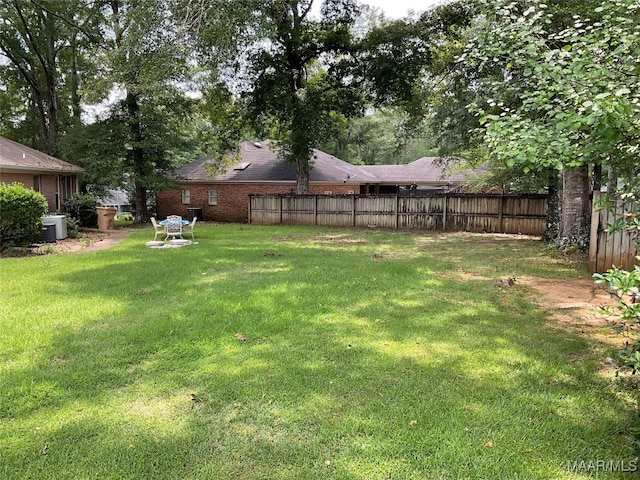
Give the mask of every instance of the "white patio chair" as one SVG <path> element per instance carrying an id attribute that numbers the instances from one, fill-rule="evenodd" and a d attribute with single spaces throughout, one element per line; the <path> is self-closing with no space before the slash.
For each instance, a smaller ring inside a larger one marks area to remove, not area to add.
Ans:
<path id="1" fill-rule="evenodd" d="M 182 239 L 182 232 L 183 228 L 182 221 L 181 217 L 177 216 L 167 216 L 167 222 L 165 226 L 165 241 L 171 237 L 175 239 L 178 237 Z"/>
<path id="2" fill-rule="evenodd" d="M 191 235 L 192 239 L 193 242 L 194 238 L 194 234 L 193 232 L 197 219 L 197 217 L 194 216 L 191 222 L 183 227 L 183 233 L 186 233 Z"/>
<path id="3" fill-rule="evenodd" d="M 154 229 L 154 240 L 152 241 L 156 241 L 158 234 L 165 234 L 165 227 L 162 225 L 158 224 L 155 218 L 151 216 L 151 222 Z"/>
<path id="4" fill-rule="evenodd" d="M 181 223 L 182 221 L 182 217 L 178 215 L 168 215 L 166 219 L 167 223 L 175 222 L 176 223 Z"/>

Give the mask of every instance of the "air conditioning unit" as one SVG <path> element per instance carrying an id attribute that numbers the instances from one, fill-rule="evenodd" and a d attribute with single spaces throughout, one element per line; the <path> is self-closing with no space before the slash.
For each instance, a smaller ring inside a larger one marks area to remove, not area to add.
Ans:
<path id="1" fill-rule="evenodd" d="M 67 238 L 67 224 L 65 215 L 49 215 L 42 217 L 42 225 L 56 225 L 56 240 L 61 240 Z"/>

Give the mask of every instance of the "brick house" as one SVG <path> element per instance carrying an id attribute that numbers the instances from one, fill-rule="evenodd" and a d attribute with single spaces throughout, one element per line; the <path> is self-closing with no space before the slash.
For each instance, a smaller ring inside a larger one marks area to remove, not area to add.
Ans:
<path id="1" fill-rule="evenodd" d="M 202 209 L 203 219 L 227 222 L 246 222 L 248 218 L 248 199 L 250 194 L 291 194 L 296 192 L 296 166 L 280 158 L 269 146 L 269 141 L 259 142 L 245 142 L 240 145 L 238 161 L 222 174 L 210 178 L 205 168 L 208 158 L 201 159 L 176 169 L 174 181 L 183 188 L 163 190 L 156 194 L 157 216 L 162 219 L 171 214 L 188 217 L 189 209 Z M 313 150 L 313 168 L 310 173 L 309 194 L 345 195 L 350 194 L 377 194 L 409 192 L 417 187 L 445 190 L 459 186 L 464 179 L 460 176 L 442 179 L 442 172 L 430 158 L 424 158 L 406 165 L 391 165 L 363 166 L 353 165 L 319 150 Z"/>
<path id="2" fill-rule="evenodd" d="M 62 206 L 66 198 L 79 191 L 78 175 L 84 171 L 82 168 L 0 136 L 0 183 L 20 183 L 43 194 L 48 203 L 48 212 L 58 211 Z"/>

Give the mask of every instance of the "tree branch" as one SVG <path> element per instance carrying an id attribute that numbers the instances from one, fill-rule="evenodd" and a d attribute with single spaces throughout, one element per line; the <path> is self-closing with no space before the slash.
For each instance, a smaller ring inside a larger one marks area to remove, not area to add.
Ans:
<path id="1" fill-rule="evenodd" d="M 5 44 L 2 43 L 2 39 L 0 36 L 0 49 L 3 53 L 18 69 L 22 75 L 29 84 L 34 90 L 39 89 L 39 86 L 37 82 L 37 78 L 28 71 L 21 63 L 10 51 Z"/>
<path id="2" fill-rule="evenodd" d="M 100 39 L 90 33 L 80 25 L 68 19 L 62 15 L 52 10 L 35 0 L 30 0 L 33 5 L 37 7 L 51 15 L 61 20 L 73 28 L 77 29 L 85 35 L 89 40 L 93 42 L 100 43 Z"/>
<path id="3" fill-rule="evenodd" d="M 36 43 L 32 35 L 29 27 L 23 14 L 22 10 L 17 1 L 14 1 L 13 5 L 24 27 L 26 36 L 35 54 L 40 62 L 42 66 L 46 72 L 47 64 L 44 58 L 43 58 L 36 45 Z"/>

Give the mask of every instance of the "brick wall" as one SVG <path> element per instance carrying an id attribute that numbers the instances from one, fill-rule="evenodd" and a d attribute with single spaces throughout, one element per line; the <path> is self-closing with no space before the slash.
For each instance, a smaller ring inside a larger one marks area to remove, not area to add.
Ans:
<path id="1" fill-rule="evenodd" d="M 186 217 L 188 208 L 202 208 L 204 219 L 222 222 L 248 222 L 248 195 L 253 194 L 286 194 L 295 193 L 296 188 L 295 184 L 235 184 L 190 184 L 186 186 L 190 193 L 190 204 L 183 204 L 181 190 L 165 190 L 158 193 L 156 197 L 158 219 L 162 219 L 171 214 L 175 214 Z M 358 190 L 358 186 L 342 184 L 310 184 L 310 194 L 323 194 L 327 191 L 337 195 L 348 193 L 353 190 Z M 217 205 L 208 205 L 208 192 L 213 189 L 217 190 Z"/>
<path id="2" fill-rule="evenodd" d="M 27 188 L 33 188 L 33 175 L 24 173 L 12 173 L 2 172 L 0 175 L 0 182 L 8 184 L 15 183 L 20 183 Z"/>
<path id="3" fill-rule="evenodd" d="M 47 200 L 49 207 L 49 212 L 54 212 L 56 208 L 56 175 L 40 175 L 40 192 L 44 195 Z"/>
<path id="4" fill-rule="evenodd" d="M 46 199 L 48 203 L 48 211 L 53 213 L 56 209 L 56 204 L 55 200 L 56 192 L 56 175 L 41 174 L 40 177 L 40 192 Z M 0 181 L 4 183 L 20 183 L 27 188 L 34 188 L 34 174 L 28 173 L 11 173 L 3 172 L 0 177 Z M 73 191 L 76 191 L 76 178 L 74 178 L 73 185 Z"/>

